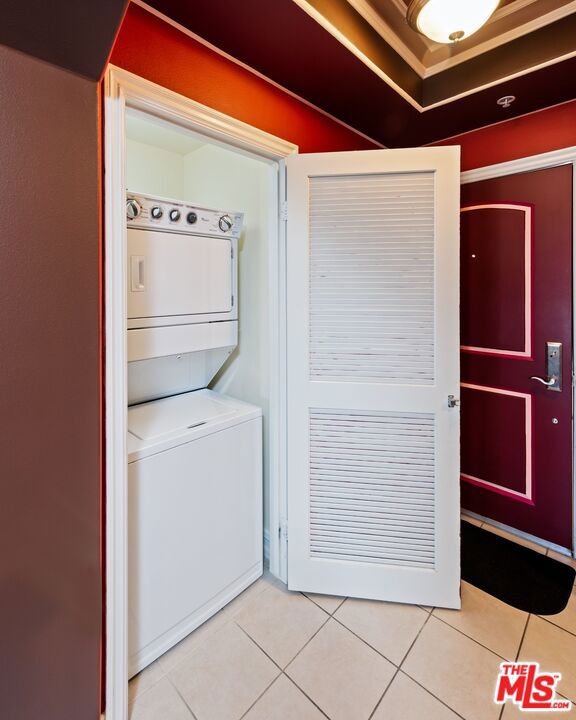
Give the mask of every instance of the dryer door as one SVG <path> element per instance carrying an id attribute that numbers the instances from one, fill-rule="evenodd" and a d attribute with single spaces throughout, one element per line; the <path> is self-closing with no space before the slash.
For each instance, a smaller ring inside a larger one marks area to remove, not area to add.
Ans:
<path id="1" fill-rule="evenodd" d="M 205 322 L 210 315 L 218 315 L 214 319 L 229 319 L 234 309 L 234 256 L 232 240 L 227 238 L 198 236 L 128 228 L 128 320 L 162 318 L 161 324 L 173 317 L 185 322 Z"/>

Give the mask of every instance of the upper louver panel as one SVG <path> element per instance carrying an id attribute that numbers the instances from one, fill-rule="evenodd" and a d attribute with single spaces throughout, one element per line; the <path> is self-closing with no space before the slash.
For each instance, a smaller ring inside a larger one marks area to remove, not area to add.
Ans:
<path id="1" fill-rule="evenodd" d="M 434 323 L 435 232 L 434 217 L 434 172 L 311 177 L 309 183 L 310 235 L 310 379 L 341 381 L 433 385 L 435 372 Z"/>

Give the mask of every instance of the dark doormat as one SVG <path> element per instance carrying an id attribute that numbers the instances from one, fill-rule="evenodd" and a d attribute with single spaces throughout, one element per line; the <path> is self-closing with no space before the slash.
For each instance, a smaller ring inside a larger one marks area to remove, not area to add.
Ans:
<path id="1" fill-rule="evenodd" d="M 542 615 L 552 615 L 561 612 L 566 606 L 570 597 L 576 573 L 573 568 L 535 551 L 492 533 L 464 520 L 461 524 L 461 565 L 462 579 L 508 604 L 526 612 Z"/>

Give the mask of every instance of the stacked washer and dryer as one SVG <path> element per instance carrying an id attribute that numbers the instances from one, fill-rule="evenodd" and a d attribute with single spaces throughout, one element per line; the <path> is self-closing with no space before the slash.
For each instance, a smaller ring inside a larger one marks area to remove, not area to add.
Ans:
<path id="1" fill-rule="evenodd" d="M 243 224 L 243 214 L 201 208 L 179 202 L 129 192 L 127 199 L 128 271 L 128 407 L 129 623 L 129 676 L 134 675 L 209 618 L 262 574 L 262 409 L 206 389 L 238 343 L 238 240 Z"/>

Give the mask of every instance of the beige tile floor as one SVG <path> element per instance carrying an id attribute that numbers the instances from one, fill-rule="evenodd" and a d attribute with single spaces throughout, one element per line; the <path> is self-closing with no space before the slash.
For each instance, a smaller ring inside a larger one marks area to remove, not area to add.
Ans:
<path id="1" fill-rule="evenodd" d="M 129 682 L 130 720 L 361 720 L 504 720 L 519 716 L 576 719 L 576 705 L 569 713 L 522 713 L 512 706 L 495 706 L 492 699 L 498 667 L 503 660 L 536 659 L 545 670 L 562 672 L 559 693 L 576 703 L 576 588 L 567 609 L 555 616 L 537 617 L 511 607 L 468 584 L 462 584 L 462 611 L 454 611 L 289 592 L 270 575 L 265 575 L 231 604 Z M 573 562 L 550 552 L 558 560 Z"/>

